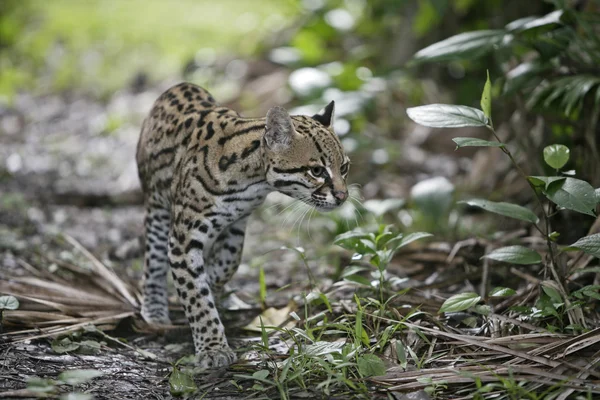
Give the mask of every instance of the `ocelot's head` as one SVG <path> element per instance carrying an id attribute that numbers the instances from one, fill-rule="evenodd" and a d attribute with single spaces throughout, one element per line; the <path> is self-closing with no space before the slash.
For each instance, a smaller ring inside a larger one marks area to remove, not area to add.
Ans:
<path id="1" fill-rule="evenodd" d="M 275 107 L 269 110 L 266 120 L 266 129 L 263 140 L 266 174 L 267 181 L 274 189 L 313 206 L 319 211 L 329 211 L 341 205 L 349 197 L 346 182 L 349 169 L 349 161 L 337 136 L 333 130 L 334 102 L 332 102 L 321 112 L 313 116 L 290 116 L 286 110 L 280 107 Z"/>

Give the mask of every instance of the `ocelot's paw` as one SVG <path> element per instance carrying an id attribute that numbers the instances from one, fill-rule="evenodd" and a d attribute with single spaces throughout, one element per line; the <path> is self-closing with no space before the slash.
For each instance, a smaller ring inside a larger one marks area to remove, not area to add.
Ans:
<path id="1" fill-rule="evenodd" d="M 214 368 L 225 367 L 231 364 L 237 360 L 237 357 L 233 351 L 228 347 L 220 349 L 213 349 L 205 351 L 201 354 L 196 356 L 196 365 L 201 368 L 207 368 L 205 369 Z"/>
<path id="2" fill-rule="evenodd" d="M 146 307 L 142 306 L 141 313 L 144 320 L 148 323 L 152 325 L 171 325 L 171 321 L 168 315 L 168 313 L 160 312 L 150 309 L 149 311 Z"/>

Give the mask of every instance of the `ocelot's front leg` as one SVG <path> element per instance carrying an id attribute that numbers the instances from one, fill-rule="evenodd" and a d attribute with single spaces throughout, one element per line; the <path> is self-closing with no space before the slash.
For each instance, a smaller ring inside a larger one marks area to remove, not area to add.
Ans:
<path id="1" fill-rule="evenodd" d="M 207 267 L 211 287 L 215 296 L 220 296 L 224 286 L 231 278 L 238 269 L 241 259 L 243 248 L 247 218 L 248 217 L 244 217 L 226 228 L 218 237 L 213 244 Z"/>
<path id="2" fill-rule="evenodd" d="M 214 368 L 228 365 L 236 360 L 235 354 L 228 345 L 223 326 L 218 314 L 213 293 L 210 284 L 209 277 L 204 258 L 205 254 L 209 253 L 214 240 L 209 238 L 219 236 L 209 220 L 203 219 L 194 223 L 193 228 L 184 225 L 174 224 L 169 237 L 169 259 L 179 299 L 184 309 L 192 331 L 199 366 L 205 368 Z"/>

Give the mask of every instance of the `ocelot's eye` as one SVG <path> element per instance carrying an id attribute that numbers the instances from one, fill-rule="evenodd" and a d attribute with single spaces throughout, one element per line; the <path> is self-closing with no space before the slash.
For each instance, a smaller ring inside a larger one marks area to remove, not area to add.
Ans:
<path id="1" fill-rule="evenodd" d="M 349 170 L 349 163 L 345 163 L 347 164 L 343 164 L 340 169 L 340 173 L 343 175 L 347 174 Z"/>
<path id="2" fill-rule="evenodd" d="M 320 166 L 312 166 L 314 167 L 310 167 L 310 173 L 315 177 L 320 177 L 324 175 L 326 170 L 325 169 L 324 167 Z"/>

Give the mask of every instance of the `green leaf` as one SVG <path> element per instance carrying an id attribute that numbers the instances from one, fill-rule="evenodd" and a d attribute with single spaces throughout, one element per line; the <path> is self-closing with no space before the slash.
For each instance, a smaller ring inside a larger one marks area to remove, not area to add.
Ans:
<path id="1" fill-rule="evenodd" d="M 72 342 L 70 338 L 64 338 L 60 340 L 54 339 L 51 344 L 51 347 L 54 352 L 60 354 L 74 351 L 78 349 L 80 345 L 78 342 Z"/>
<path id="2" fill-rule="evenodd" d="M 429 105 L 407 108 L 407 115 L 415 122 L 425 126 L 437 128 L 479 127 L 486 126 L 488 122 L 487 118 L 481 110 L 471 107 L 459 105 L 437 104 L 431 104 Z"/>
<path id="3" fill-rule="evenodd" d="M 470 59 L 477 58 L 487 53 L 492 51 L 495 46 L 501 42 L 505 35 L 505 30 L 480 30 L 478 31 L 466 32 L 451 37 L 431 45 L 419 51 L 414 55 L 413 59 L 418 62 L 431 62 L 448 61 L 462 59 Z"/>
<path id="4" fill-rule="evenodd" d="M 55 392 L 57 388 L 56 389 L 57 382 L 51 379 L 47 379 L 36 377 L 27 378 L 27 389 L 34 392 L 43 393 L 50 393 Z"/>
<path id="5" fill-rule="evenodd" d="M 259 297 L 261 304 L 265 305 L 267 294 L 267 290 L 265 274 L 263 266 L 260 266 L 259 271 Z"/>
<path id="6" fill-rule="evenodd" d="M 526 31 L 536 30 L 536 33 L 541 33 L 538 28 L 545 28 L 544 31 L 551 29 L 558 25 L 562 24 L 561 20 L 564 10 L 556 10 L 542 17 L 536 18 L 529 18 L 522 24 L 515 29 L 513 29 L 522 33 Z M 511 24 L 507 25 L 508 29 Z"/>
<path id="7" fill-rule="evenodd" d="M 544 148 L 543 153 L 544 159 L 547 164 L 551 167 L 555 169 L 560 169 L 569 161 L 570 151 L 568 147 L 563 145 L 558 144 L 554 144 Z"/>
<path id="8" fill-rule="evenodd" d="M 394 251 L 399 249 L 417 240 L 428 237 L 432 237 L 433 234 L 425 232 L 414 232 L 402 237 L 398 237 L 390 240 L 386 245 L 390 246 L 389 245 L 394 242 L 399 241 L 397 245 L 393 247 Z"/>
<path id="9" fill-rule="evenodd" d="M 457 149 L 463 147 L 505 147 L 504 143 L 485 140 L 476 138 L 464 137 L 456 137 L 451 140 L 457 144 Z"/>
<path id="10" fill-rule="evenodd" d="M 487 70 L 487 77 L 482 94 L 480 104 L 483 112 L 485 116 L 491 120 L 491 100 L 492 96 L 491 91 L 491 83 L 489 75 L 489 70 Z"/>
<path id="11" fill-rule="evenodd" d="M 516 294 L 516 291 L 510 288 L 500 287 L 496 287 L 489 293 L 489 297 L 507 297 Z"/>
<path id="12" fill-rule="evenodd" d="M 545 190 L 551 183 L 552 183 L 565 180 L 567 178 L 565 177 L 561 177 L 553 176 L 555 177 L 535 176 L 529 176 L 528 178 L 531 183 L 535 186 L 543 186 Z"/>
<path id="13" fill-rule="evenodd" d="M 253 373 L 252 376 L 253 377 L 257 379 L 262 380 L 266 379 L 269 375 L 269 370 L 260 370 Z"/>
<path id="14" fill-rule="evenodd" d="M 568 177 L 561 181 L 553 182 L 548 185 L 544 192 L 547 198 L 560 207 L 579 212 L 586 215 L 595 216 L 594 210 L 597 204 L 595 191 L 593 187 L 587 182 L 573 178 Z"/>
<path id="15" fill-rule="evenodd" d="M 336 342 L 318 341 L 308 345 L 304 348 L 304 352 L 303 354 L 311 356 L 323 356 L 329 354 L 342 354 L 342 348 L 345 343 L 343 342 Z"/>
<path id="16" fill-rule="evenodd" d="M 442 305 L 439 311 L 440 313 L 449 312 L 455 312 L 462 311 L 466 310 L 475 305 L 481 300 L 481 297 L 475 293 L 467 292 L 454 295 L 447 299 Z"/>
<path id="17" fill-rule="evenodd" d="M 380 358 L 373 354 L 365 354 L 358 357 L 357 361 L 358 369 L 362 376 L 366 377 L 373 376 L 383 376 L 386 372 L 386 368 L 384 362 Z"/>
<path id="18" fill-rule="evenodd" d="M 19 303 L 18 299 L 13 296 L 7 295 L 9 296 L 0 296 L 0 310 L 14 310 L 18 309 L 19 305 Z"/>
<path id="19" fill-rule="evenodd" d="M 170 394 L 174 396 L 179 396 L 192 393 L 197 391 L 197 387 L 193 379 L 189 374 L 182 372 L 175 366 L 169 378 Z"/>
<path id="20" fill-rule="evenodd" d="M 399 362 L 401 367 L 406 370 L 407 364 L 407 359 L 405 347 L 401 340 L 397 340 L 396 343 L 396 350 L 397 358 Z"/>
<path id="21" fill-rule="evenodd" d="M 503 202 L 494 202 L 482 199 L 472 199 L 465 201 L 460 201 L 459 204 L 466 204 L 474 207 L 478 207 L 487 211 L 508 217 L 536 224 L 540 219 L 530 210 L 524 207 L 515 204 Z"/>
<path id="22" fill-rule="evenodd" d="M 522 265 L 536 264 L 541 262 L 541 256 L 536 251 L 523 246 L 516 245 L 514 246 L 510 246 L 499 248 L 482 257 L 488 258 L 493 260 L 500 261 Z"/>
<path id="23" fill-rule="evenodd" d="M 77 369 L 75 370 L 68 370 L 61 373 L 58 377 L 59 380 L 69 385 L 73 386 L 85 383 L 93 379 L 104 375 L 104 372 L 98 370 L 90 369 Z"/>
<path id="24" fill-rule="evenodd" d="M 338 245 L 344 248 L 355 251 L 361 254 L 375 254 L 376 250 L 375 246 L 373 241 L 374 239 L 373 235 L 360 231 L 353 231 L 347 232 L 337 236 L 334 241 L 334 244 Z"/>
<path id="25" fill-rule="evenodd" d="M 581 238 L 568 247 L 576 248 L 590 255 L 600 258 L 600 233 L 596 234 L 590 235 Z"/>
<path id="26" fill-rule="evenodd" d="M 574 297 L 579 299 L 588 300 L 587 298 L 598 300 L 600 300 L 600 285 L 588 285 L 572 293 Z"/>
<path id="27" fill-rule="evenodd" d="M 92 340 L 84 340 L 79 343 L 79 347 L 77 351 L 80 354 L 91 355 L 95 355 L 100 353 L 101 351 L 101 346 L 99 342 Z"/>

